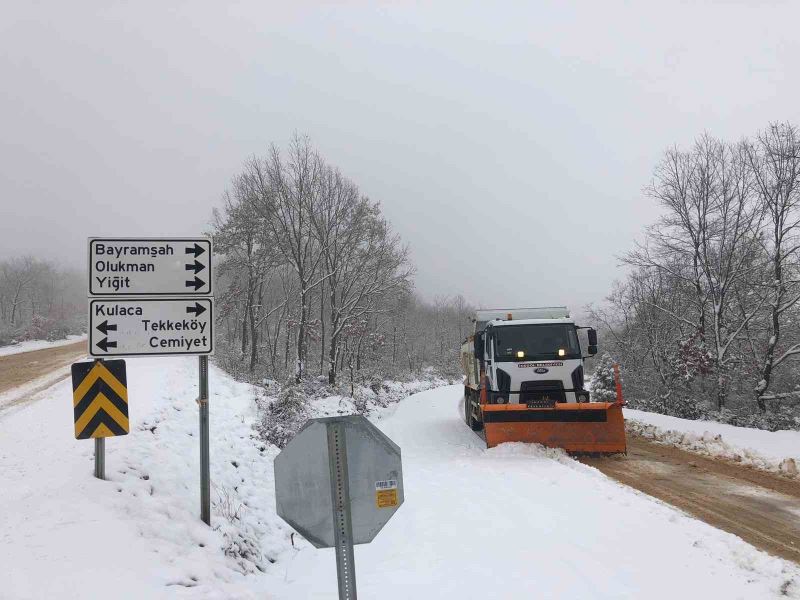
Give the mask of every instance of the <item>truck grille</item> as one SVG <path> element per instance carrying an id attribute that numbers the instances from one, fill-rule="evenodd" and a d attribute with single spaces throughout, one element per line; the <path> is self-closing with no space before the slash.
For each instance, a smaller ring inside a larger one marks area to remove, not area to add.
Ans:
<path id="1" fill-rule="evenodd" d="M 530 408 L 552 408 L 556 402 L 562 403 L 566 401 L 565 395 L 562 382 L 557 380 L 547 380 L 543 381 L 530 381 L 521 383 L 520 390 L 520 403 L 525 404 Z"/>

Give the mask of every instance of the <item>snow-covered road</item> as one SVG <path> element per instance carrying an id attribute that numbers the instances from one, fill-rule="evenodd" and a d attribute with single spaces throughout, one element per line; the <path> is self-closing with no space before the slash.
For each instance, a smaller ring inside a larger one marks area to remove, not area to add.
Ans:
<path id="1" fill-rule="evenodd" d="M 252 436 L 253 390 L 213 368 L 211 372 L 211 402 L 213 529 L 199 521 L 196 383 L 196 361 L 189 359 L 141 359 L 128 361 L 132 435 L 107 441 L 107 483 L 91 476 L 91 442 L 72 438 L 71 389 L 68 380 L 54 386 L 38 401 L 0 415 L 0 599 L 182 598 L 314 600 L 337 597 L 333 551 L 316 549 L 292 533 L 275 515 L 272 461 L 277 452 Z M 416 394 L 384 411 L 376 422 L 403 450 L 406 502 L 372 544 L 355 548 L 358 585 L 361 600 L 568 598 L 800 598 L 800 570 L 793 564 L 768 556 L 737 539 L 613 481 L 558 452 L 520 444 L 508 444 L 486 451 L 480 438 L 466 428 L 460 416 L 461 387 L 450 386 Z"/>
<path id="2" fill-rule="evenodd" d="M 417 394 L 398 405 L 394 414 L 377 423 L 403 450 L 406 503 L 371 545 L 356 547 L 358 591 L 363 598 L 399 599 L 415 598 L 469 599 L 562 598 L 566 599 L 611 598 L 764 598 L 780 595 L 779 585 L 797 578 L 797 567 L 766 555 L 739 540 L 615 482 L 562 454 L 523 444 L 506 444 L 486 451 L 483 441 L 463 425 L 459 404 L 462 387 L 451 386 Z M 333 551 L 306 548 L 288 564 L 282 598 L 336 598 Z M 800 595 L 800 586 L 787 584 L 787 593 Z"/>
<path id="3" fill-rule="evenodd" d="M 49 347 L 16 353 L 2 353 L 7 348 L 0 348 L 0 413 L 11 406 L 33 400 L 38 392 L 46 390 L 57 382 L 70 375 L 70 363 L 85 357 L 86 344 L 79 341 L 70 340 L 68 344 L 55 343 L 54 347 Z"/>

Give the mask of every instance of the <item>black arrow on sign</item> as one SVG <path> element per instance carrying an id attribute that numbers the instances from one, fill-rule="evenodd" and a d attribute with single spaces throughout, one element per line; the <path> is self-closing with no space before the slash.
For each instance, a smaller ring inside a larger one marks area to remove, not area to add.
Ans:
<path id="1" fill-rule="evenodd" d="M 107 352 L 109 348 L 117 348 L 117 341 L 110 341 L 106 338 L 104 338 L 96 344 L 99 348 L 105 352 Z"/>
<path id="2" fill-rule="evenodd" d="M 185 283 L 185 287 L 194 287 L 195 291 L 204 286 L 205 282 L 197 277 L 196 276 L 193 281 L 188 279 Z"/>
<path id="3" fill-rule="evenodd" d="M 201 246 L 199 244 L 195 243 L 193 247 L 188 248 L 184 249 L 186 254 L 192 254 L 196 257 L 204 253 L 205 249 Z"/>
<path id="4" fill-rule="evenodd" d="M 108 324 L 107 320 L 96 326 L 96 329 L 105 335 L 107 335 L 109 331 L 117 331 L 117 324 Z"/>
<path id="5" fill-rule="evenodd" d="M 184 268 L 188 271 L 192 271 L 196 274 L 204 269 L 205 269 L 205 265 L 196 260 L 195 260 L 193 264 L 186 264 Z"/>
<path id="6" fill-rule="evenodd" d="M 205 312 L 207 309 L 203 306 L 196 302 L 194 307 L 190 306 L 185 308 L 187 313 L 193 313 L 198 316 Z"/>

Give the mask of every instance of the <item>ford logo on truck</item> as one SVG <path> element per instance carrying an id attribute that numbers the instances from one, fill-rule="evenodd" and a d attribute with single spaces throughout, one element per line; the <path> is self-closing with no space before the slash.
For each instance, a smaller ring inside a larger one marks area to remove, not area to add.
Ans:
<path id="1" fill-rule="evenodd" d="M 538 374 L 544 374 L 549 372 L 549 369 L 541 367 L 534 369 L 534 372 Z"/>

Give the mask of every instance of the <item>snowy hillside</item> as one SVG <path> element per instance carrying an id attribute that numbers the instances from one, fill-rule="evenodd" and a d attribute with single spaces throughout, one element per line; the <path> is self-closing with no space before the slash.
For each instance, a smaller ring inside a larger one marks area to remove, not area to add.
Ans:
<path id="1" fill-rule="evenodd" d="M 0 469 L 5 479 L 0 499 L 0 559 L 5 575 L 0 597 L 11 599 L 61 599 L 114 598 L 313 599 L 337 598 L 332 550 L 317 550 L 290 531 L 274 514 L 272 460 L 278 451 L 252 438 L 253 389 L 211 369 L 212 529 L 200 522 L 195 360 L 159 358 L 127 361 L 132 435 L 107 441 L 107 482 L 92 478 L 92 442 L 73 440 L 70 382 L 64 381 L 51 388 L 41 401 L 10 410 L 0 417 Z M 610 480 L 560 453 L 522 444 L 507 444 L 491 450 L 460 421 L 460 385 L 420 393 L 386 409 L 377 423 L 403 450 L 406 502 L 372 544 L 355 548 L 358 584 L 361 598 L 406 599 L 410 597 L 451 599 L 540 597 L 545 598 L 756 598 L 800 597 L 800 569 L 756 550 L 735 537 L 719 531 Z"/>
<path id="2" fill-rule="evenodd" d="M 68 335 L 66 339 L 54 341 L 42 340 L 30 340 L 4 346 L 0 346 L 0 356 L 5 356 L 37 350 L 68 345 L 86 339 L 87 335 Z"/>

